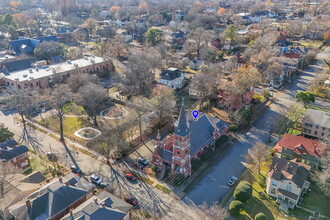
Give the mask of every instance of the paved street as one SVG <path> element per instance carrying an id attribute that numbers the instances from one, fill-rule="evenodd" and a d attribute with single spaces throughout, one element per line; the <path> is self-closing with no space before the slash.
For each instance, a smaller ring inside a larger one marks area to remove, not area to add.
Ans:
<path id="1" fill-rule="evenodd" d="M 305 71 L 298 76 L 298 77 L 287 90 L 274 94 L 276 100 L 254 124 L 252 128 L 246 133 L 239 134 L 239 140 L 235 142 L 225 154 L 205 175 L 186 196 L 198 205 L 204 202 L 208 204 L 212 204 L 219 201 L 228 193 L 229 189 L 226 182 L 233 176 L 239 177 L 245 169 L 242 163 L 244 160 L 244 156 L 247 152 L 249 148 L 253 146 L 257 141 L 267 143 L 269 136 L 269 131 L 272 125 L 272 122 L 276 120 L 276 118 L 280 116 L 278 112 L 283 106 L 287 106 L 295 101 L 294 95 L 299 90 L 305 90 L 312 79 L 316 74 L 322 70 L 322 65 L 325 54 L 330 54 L 330 46 L 324 52 L 318 55 L 318 60 Z"/>

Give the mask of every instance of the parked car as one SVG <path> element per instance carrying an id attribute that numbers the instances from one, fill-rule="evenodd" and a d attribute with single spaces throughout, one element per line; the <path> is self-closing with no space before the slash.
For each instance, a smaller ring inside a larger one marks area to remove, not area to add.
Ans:
<path id="1" fill-rule="evenodd" d="M 228 182 L 229 187 L 230 186 L 232 186 L 237 182 L 237 178 L 235 177 L 231 177 L 231 178 Z"/>
<path id="2" fill-rule="evenodd" d="M 134 206 L 138 205 L 138 201 L 135 197 L 129 196 L 125 196 L 124 198 L 124 202 L 125 201 L 130 204 Z"/>
<path id="3" fill-rule="evenodd" d="M 70 168 L 73 173 L 77 174 L 81 174 L 83 172 L 79 169 L 81 168 L 78 168 L 74 165 L 73 164 Z"/>
<path id="4" fill-rule="evenodd" d="M 104 188 L 110 184 L 106 182 L 103 182 L 99 177 L 94 174 L 90 177 L 92 183 L 94 183 L 94 184 L 103 188 Z"/>
<path id="5" fill-rule="evenodd" d="M 274 88 L 272 87 L 267 87 L 267 90 L 272 91 L 274 91 Z"/>
<path id="6" fill-rule="evenodd" d="M 50 152 L 49 152 L 46 154 L 49 161 L 53 162 L 57 162 L 57 157 L 54 153 Z"/>
<path id="7" fill-rule="evenodd" d="M 148 166 L 149 164 L 148 160 L 142 158 L 138 158 L 138 163 L 139 163 L 145 166 Z"/>
<path id="8" fill-rule="evenodd" d="M 128 178 L 128 180 L 133 182 L 137 181 L 137 178 L 133 175 L 129 173 L 128 172 L 125 176 L 127 180 Z"/>

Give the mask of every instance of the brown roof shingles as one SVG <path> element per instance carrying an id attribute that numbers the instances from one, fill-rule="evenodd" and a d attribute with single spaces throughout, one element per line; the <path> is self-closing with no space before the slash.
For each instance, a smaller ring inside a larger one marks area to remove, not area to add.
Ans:
<path id="1" fill-rule="evenodd" d="M 281 158 L 274 158 L 270 169 L 267 175 L 268 175 L 269 178 L 279 181 L 286 180 L 290 180 L 294 183 L 299 187 L 302 188 L 302 187 L 304 183 L 307 179 L 310 173 L 309 170 L 310 170 L 310 166 L 304 164 L 286 160 Z"/>

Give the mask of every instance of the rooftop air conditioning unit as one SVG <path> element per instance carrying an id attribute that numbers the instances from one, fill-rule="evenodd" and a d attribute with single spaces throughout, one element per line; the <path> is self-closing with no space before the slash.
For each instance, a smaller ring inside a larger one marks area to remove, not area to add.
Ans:
<path id="1" fill-rule="evenodd" d="M 33 70 L 31 69 L 29 69 L 29 73 L 33 73 Z"/>
<path id="2" fill-rule="evenodd" d="M 30 80 L 33 80 L 35 78 L 33 77 L 29 77 Z"/>
<path id="3" fill-rule="evenodd" d="M 15 81 L 19 81 L 19 78 L 15 78 Z"/>
<path id="4" fill-rule="evenodd" d="M 27 74 L 23 75 L 24 78 L 28 77 L 27 76 Z"/>

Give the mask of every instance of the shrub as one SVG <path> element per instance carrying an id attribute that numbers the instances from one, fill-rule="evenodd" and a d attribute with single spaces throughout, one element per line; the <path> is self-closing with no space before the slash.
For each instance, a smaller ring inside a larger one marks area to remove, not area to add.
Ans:
<path id="1" fill-rule="evenodd" d="M 234 132 L 238 130 L 238 126 L 233 124 L 231 125 L 230 126 L 230 131 Z"/>
<path id="2" fill-rule="evenodd" d="M 229 213 L 234 216 L 238 216 L 240 213 L 242 209 L 243 205 L 243 203 L 241 201 L 236 200 L 232 201 L 229 205 Z"/>
<path id="3" fill-rule="evenodd" d="M 234 197 L 235 199 L 240 201 L 244 203 L 252 197 L 252 187 L 250 183 L 246 181 L 241 181 L 235 189 L 234 193 Z"/>
<path id="4" fill-rule="evenodd" d="M 266 216 L 262 213 L 259 213 L 255 215 L 254 220 L 266 220 Z"/>
<path id="5" fill-rule="evenodd" d="M 152 171 L 156 173 L 158 169 L 157 165 L 154 165 L 151 167 Z"/>

